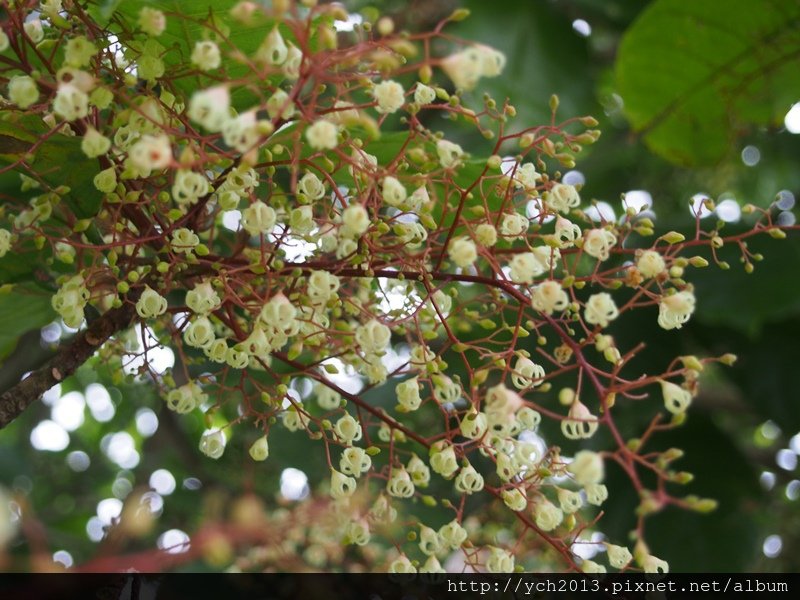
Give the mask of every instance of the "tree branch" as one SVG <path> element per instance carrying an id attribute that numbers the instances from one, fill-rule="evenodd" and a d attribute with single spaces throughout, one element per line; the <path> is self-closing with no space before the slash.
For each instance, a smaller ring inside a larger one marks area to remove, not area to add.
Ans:
<path id="1" fill-rule="evenodd" d="M 0 395 L 0 429 L 7 426 L 45 392 L 71 375 L 87 360 L 114 334 L 128 327 L 136 314 L 134 304 L 126 303 L 122 307 L 111 309 L 90 324 L 87 329 L 79 334 L 70 342 L 59 349 L 53 358 L 43 366 Z"/>

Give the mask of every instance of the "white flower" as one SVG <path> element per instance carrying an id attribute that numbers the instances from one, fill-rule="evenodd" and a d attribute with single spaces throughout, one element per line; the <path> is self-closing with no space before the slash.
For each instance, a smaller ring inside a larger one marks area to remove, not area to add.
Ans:
<path id="1" fill-rule="evenodd" d="M 449 258 L 459 267 L 465 268 L 473 264 L 477 258 L 477 248 L 474 242 L 468 238 L 460 237 L 452 240 L 449 246 L 448 251 Z"/>
<path id="2" fill-rule="evenodd" d="M 288 57 L 289 50 L 277 27 L 273 28 L 259 48 L 257 52 L 257 57 L 272 65 L 280 65 L 284 63 Z"/>
<path id="3" fill-rule="evenodd" d="M 486 568 L 489 573 L 514 573 L 515 559 L 512 553 L 497 547 L 490 546 L 489 557 L 486 562 Z"/>
<path id="4" fill-rule="evenodd" d="M 360 519 L 356 521 L 352 521 L 347 525 L 346 534 L 346 539 L 352 544 L 363 546 L 369 543 L 371 537 L 368 522 L 364 519 Z"/>
<path id="5" fill-rule="evenodd" d="M 241 152 L 247 152 L 254 148 L 257 144 L 260 136 L 270 134 L 274 129 L 271 121 L 265 120 L 256 120 L 256 111 L 252 110 L 244 113 L 234 118 L 228 118 L 223 124 L 222 128 L 223 140 L 229 146 Z"/>
<path id="6" fill-rule="evenodd" d="M 190 412 L 203 403 L 207 401 L 208 397 L 195 382 L 192 381 L 176 389 L 171 390 L 167 395 L 166 399 L 167 407 L 171 410 L 180 414 L 185 414 Z"/>
<path id="7" fill-rule="evenodd" d="M 427 189 L 425 186 L 421 186 L 416 189 L 406 201 L 405 208 L 413 212 L 417 212 L 424 206 L 430 202 L 430 197 Z"/>
<path id="8" fill-rule="evenodd" d="M 502 491 L 502 497 L 505 505 L 510 509 L 516 512 L 519 512 L 527 508 L 528 501 L 524 491 L 518 488 L 510 488 Z"/>
<path id="9" fill-rule="evenodd" d="M 474 440 L 482 438 L 488 428 L 488 421 L 486 413 L 480 412 L 472 411 L 463 418 L 460 424 L 460 430 L 463 436 Z"/>
<path id="10" fill-rule="evenodd" d="M 398 83 L 391 80 L 381 82 L 374 87 L 372 91 L 373 96 L 377 102 L 376 112 L 383 114 L 388 114 L 393 113 L 400 109 L 403 105 L 405 100 L 403 87 Z"/>
<path id="11" fill-rule="evenodd" d="M 316 306 L 321 306 L 326 304 L 331 298 L 335 296 L 339 288 L 340 284 L 338 277 L 326 271 L 312 271 L 308 278 L 308 283 L 307 292 L 310 300 Z"/>
<path id="12" fill-rule="evenodd" d="M 177 204 L 183 206 L 196 203 L 199 199 L 207 194 L 209 190 L 209 183 L 206 177 L 200 173 L 185 169 L 179 169 L 175 174 L 172 190 L 171 189 L 173 198 Z"/>
<path id="13" fill-rule="evenodd" d="M 244 350 L 237 344 L 236 346 L 229 348 L 226 352 L 225 362 L 232 368 L 240 370 L 246 368 L 250 363 L 250 357 L 246 351 Z"/>
<path id="14" fill-rule="evenodd" d="M 287 57 L 282 67 L 283 72 L 286 77 L 291 80 L 298 80 L 300 73 L 300 69 L 302 65 L 303 55 L 302 51 L 298 48 L 290 44 L 289 43 Z"/>
<path id="15" fill-rule="evenodd" d="M 387 482 L 387 492 L 390 496 L 400 498 L 409 498 L 413 496 L 415 492 L 415 486 L 409 473 L 405 468 L 401 467 L 392 469 L 390 478 Z"/>
<path id="16" fill-rule="evenodd" d="M 487 77 L 495 77 L 501 74 L 506 62 L 506 58 L 504 54 L 498 50 L 482 44 L 479 44 L 475 47 L 479 54 L 481 61 L 481 75 Z"/>
<path id="17" fill-rule="evenodd" d="M 347 476 L 340 472 L 334 469 L 331 470 L 330 489 L 330 494 L 335 499 L 347 498 L 355 492 L 357 485 L 356 479 Z"/>
<path id="18" fill-rule="evenodd" d="M 199 446 L 200 451 L 204 454 L 213 459 L 217 459 L 221 457 L 224 452 L 226 443 L 226 438 L 222 431 L 218 430 L 208 430 L 202 435 Z"/>
<path id="19" fill-rule="evenodd" d="M 598 563 L 588 559 L 583 559 L 580 566 L 583 573 L 592 574 L 601 574 L 607 572 L 606 568 L 602 565 Z"/>
<path id="20" fill-rule="evenodd" d="M 597 294 L 593 294 L 586 302 L 584 313 L 584 317 L 587 323 L 594 325 L 598 325 L 603 328 L 608 326 L 610 322 L 618 317 L 619 312 L 611 295 L 605 292 L 602 292 Z"/>
<path id="21" fill-rule="evenodd" d="M 531 190 L 535 188 L 538 181 L 540 181 L 542 177 L 536 170 L 534 164 L 530 163 L 525 163 L 516 170 L 515 176 L 518 182 L 526 189 Z"/>
<path id="22" fill-rule="evenodd" d="M 664 259 L 658 252 L 651 250 L 645 250 L 638 257 L 636 263 L 637 268 L 645 279 L 656 277 L 665 271 L 666 267 Z"/>
<path id="23" fill-rule="evenodd" d="M 191 55 L 191 62 L 201 70 L 206 71 L 215 69 L 219 67 L 221 63 L 221 56 L 219 48 L 215 42 L 206 40 L 196 42 Z"/>
<path id="24" fill-rule="evenodd" d="M 641 561 L 641 565 L 645 573 L 669 573 L 669 566 L 667 562 L 652 555 L 648 555 Z"/>
<path id="25" fill-rule="evenodd" d="M 212 133 L 220 132 L 225 122 L 229 119 L 230 95 L 226 86 L 219 86 L 208 89 L 194 92 L 189 103 L 187 114 L 190 119 L 200 124 Z"/>
<path id="26" fill-rule="evenodd" d="M 462 546 L 468 537 L 467 531 L 454 519 L 440 528 L 438 533 L 441 540 L 445 547 L 456 550 Z"/>
<path id="27" fill-rule="evenodd" d="M 8 230 L 0 228 L 0 259 L 7 254 L 11 247 L 11 234 Z"/>
<path id="28" fill-rule="evenodd" d="M 383 178 L 381 195 L 386 203 L 391 206 L 396 207 L 400 206 L 407 199 L 407 192 L 405 188 L 397 178 L 390 176 Z"/>
<path id="29" fill-rule="evenodd" d="M 506 59 L 502 53 L 488 46 L 479 44 L 447 57 L 442 63 L 442 68 L 458 89 L 469 90 L 474 88 L 481 76 L 492 77 L 499 75 L 505 65 Z"/>
<path id="30" fill-rule="evenodd" d="M 325 187 L 322 181 L 313 173 L 307 172 L 298 182 L 297 187 L 297 191 L 301 193 L 311 200 L 320 200 L 325 194 Z"/>
<path id="31" fill-rule="evenodd" d="M 582 233 L 580 227 L 567 219 L 560 216 L 556 219 L 555 235 L 562 248 L 567 248 L 572 246 L 577 239 L 581 237 Z"/>
<path id="32" fill-rule="evenodd" d="M 511 377 L 513 385 L 519 389 L 534 387 L 541 385 L 545 376 L 545 372 L 543 367 L 535 363 L 526 357 L 520 355 L 515 365 Z"/>
<path id="33" fill-rule="evenodd" d="M 75 36 L 68 40 L 64 49 L 64 63 L 65 65 L 79 69 L 89 66 L 91 59 L 97 52 L 97 50 L 93 43 L 83 36 Z"/>
<path id="34" fill-rule="evenodd" d="M 617 238 L 612 232 L 605 229 L 592 229 L 585 232 L 583 250 L 589 255 L 602 261 L 607 260 L 610 255 L 610 251 L 617 242 Z"/>
<path id="35" fill-rule="evenodd" d="M 356 341 L 364 352 L 371 355 L 378 354 L 382 352 L 389 346 L 391 338 L 391 332 L 389 328 L 375 319 L 373 319 L 368 322 L 360 326 L 356 329 L 355 336 Z"/>
<path id="36" fill-rule="evenodd" d="M 517 213 L 505 214 L 501 224 L 500 231 L 503 236 L 514 238 L 522 237 L 526 232 L 530 224 L 529 220 L 524 216 Z"/>
<path id="37" fill-rule="evenodd" d="M 427 487 L 430 480 L 430 468 L 414 453 L 406 466 L 406 469 L 411 477 L 415 485 L 419 487 Z"/>
<path id="38" fill-rule="evenodd" d="M 53 111 L 59 116 L 68 121 L 73 121 L 87 116 L 88 112 L 88 96 L 85 92 L 70 84 L 61 83 L 59 87 L 53 102 Z"/>
<path id="39" fill-rule="evenodd" d="M 587 439 L 593 436 L 598 428 L 598 418 L 592 414 L 585 405 L 576 399 L 573 403 L 569 411 L 567 418 L 561 421 L 561 429 L 564 436 L 569 439 Z"/>
<path id="40" fill-rule="evenodd" d="M 562 311 L 566 309 L 569 303 L 569 298 L 558 281 L 548 280 L 533 287 L 531 294 L 531 303 L 533 308 L 539 311 L 549 315 L 556 311 Z"/>
<path id="41" fill-rule="evenodd" d="M 22 25 L 26 34 L 36 45 L 44 39 L 44 33 L 41 20 L 39 19 L 35 19 L 26 22 Z"/>
<path id="42" fill-rule="evenodd" d="M 396 573 L 405 574 L 416 573 L 417 569 L 413 565 L 406 555 L 403 554 L 389 564 L 388 573 Z"/>
<path id="43" fill-rule="evenodd" d="M 52 298 L 51 303 L 54 310 L 58 312 L 65 324 L 70 327 L 75 328 L 79 327 L 84 319 L 84 308 L 88 301 L 90 295 L 82 276 L 76 275 L 63 284 Z"/>
<path id="44" fill-rule="evenodd" d="M 336 125 L 324 119 L 319 119 L 306 129 L 305 134 L 306 139 L 310 145 L 315 150 L 330 150 L 336 148 L 338 144 L 338 129 Z"/>
<path id="45" fill-rule="evenodd" d="M 546 267 L 540 262 L 535 254 L 531 252 L 522 252 L 514 255 L 509 264 L 510 270 L 510 278 L 514 283 L 525 284 L 531 284 L 535 277 L 539 276 L 545 273 Z"/>
<path id="46" fill-rule="evenodd" d="M 346 237 L 351 238 L 358 237 L 365 233 L 369 227 L 370 223 L 369 215 L 364 207 L 359 204 L 352 204 L 345 209 L 342 214 L 342 226 L 340 230 L 340 234 Z"/>
<path id="47" fill-rule="evenodd" d="M 600 506 L 608 499 L 608 491 L 605 485 L 601 484 L 591 483 L 584 486 L 588 503 L 594 506 Z"/>
<path id="48" fill-rule="evenodd" d="M 417 104 L 424 105 L 431 104 L 436 98 L 436 93 L 434 89 L 424 84 L 418 83 L 416 86 L 414 94 L 414 100 Z"/>
<path id="49" fill-rule="evenodd" d="M 350 447 L 343 450 L 340 460 L 340 468 L 343 473 L 347 475 L 351 475 L 358 477 L 369 470 L 372 464 L 371 458 L 363 448 L 354 447 Z"/>
<path id="50" fill-rule="evenodd" d="M 457 401 L 461 395 L 462 391 L 460 385 L 447 376 L 436 376 L 434 379 L 433 393 L 435 398 L 439 404 L 444 404 L 453 403 Z"/>
<path id="51" fill-rule="evenodd" d="M 333 430 L 339 441 L 348 446 L 362 438 L 362 429 L 360 423 L 350 415 L 346 414 L 335 422 Z"/>
<path id="52" fill-rule="evenodd" d="M 398 410 L 405 412 L 411 412 L 417 410 L 421 404 L 421 400 L 419 384 L 417 378 L 414 377 L 402 382 L 396 386 L 395 391 L 398 403 Z"/>
<path id="53" fill-rule="evenodd" d="M 205 348 L 211 345 L 215 338 L 214 329 L 212 324 L 208 318 L 201 316 L 193 321 L 186 329 L 184 333 L 184 340 L 188 346 L 198 348 Z"/>
<path id="54" fill-rule="evenodd" d="M 89 125 L 81 141 L 81 150 L 88 158 L 95 158 L 104 154 L 111 148 L 111 141 L 106 137 L 101 134 L 95 129 Z"/>
<path id="55" fill-rule="evenodd" d="M 269 117 L 274 120 L 278 119 L 283 120 L 289 120 L 295 113 L 295 106 L 289 95 L 284 91 L 279 89 L 267 100 L 266 107 Z"/>
<path id="56" fill-rule="evenodd" d="M 420 524 L 419 547 L 422 553 L 428 556 L 434 556 L 442 551 L 442 541 L 438 533 L 434 530 L 424 525 Z"/>
<path id="57" fill-rule="evenodd" d="M 447 140 L 440 140 L 437 142 L 436 149 L 440 164 L 445 168 L 450 168 L 458 165 L 464 153 L 462 148 L 459 145 Z"/>
<path id="58" fill-rule="evenodd" d="M 580 493 L 562 488 L 557 488 L 557 497 L 562 511 L 566 514 L 572 514 L 581 508 L 583 504 L 583 501 Z"/>
<path id="59" fill-rule="evenodd" d="M 431 450 L 430 460 L 430 464 L 433 471 L 439 474 L 447 480 L 458 470 L 458 463 L 453 446 L 448 444 L 443 444 Z"/>
<path id="60" fill-rule="evenodd" d="M 575 187 L 569 184 L 557 183 L 544 195 L 545 204 L 552 210 L 564 213 L 569 212 L 570 208 L 575 208 L 580 205 L 580 197 L 578 192 Z"/>
<path id="61" fill-rule="evenodd" d="M 263 461 L 267 459 L 269 455 L 269 448 L 267 436 L 265 435 L 256 440 L 251 446 L 249 450 L 249 453 L 252 459 L 256 461 Z"/>
<path id="62" fill-rule="evenodd" d="M 35 80 L 28 76 L 17 75 L 11 78 L 8 84 L 8 94 L 9 100 L 24 110 L 38 101 L 40 94 Z"/>
<path id="63" fill-rule="evenodd" d="M 451 55 L 445 58 L 441 65 L 443 70 L 452 81 L 457 89 L 466 90 L 473 89 L 477 84 L 482 74 L 482 59 L 479 52 L 475 48 L 470 48 L 465 50 Z"/>
<path id="64" fill-rule="evenodd" d="M 609 564 L 613 567 L 620 569 L 624 568 L 633 558 L 631 552 L 625 547 L 620 546 L 604 542 L 607 552 L 609 560 Z"/>
<path id="65" fill-rule="evenodd" d="M 276 213 L 272 208 L 258 199 L 242 212 L 241 225 L 251 235 L 267 234 L 272 232 L 276 223 Z"/>
<path id="66" fill-rule="evenodd" d="M 171 143 L 168 136 L 162 134 L 157 136 L 145 135 L 135 142 L 129 151 L 129 160 L 143 175 L 147 176 L 154 170 L 161 170 L 168 167 L 171 163 L 173 159 Z"/>
<path id="67" fill-rule="evenodd" d="M 598 453 L 587 450 L 581 450 L 575 454 L 573 461 L 567 467 L 567 471 L 571 473 L 578 484 L 584 486 L 601 483 L 604 478 L 604 465 L 602 457 Z"/>
<path id="68" fill-rule="evenodd" d="M 161 315 L 165 313 L 167 309 L 167 300 L 147 285 L 136 304 L 136 310 L 140 317 L 145 318 L 153 318 Z"/>
<path id="69" fill-rule="evenodd" d="M 193 289 L 188 291 L 186 295 L 186 304 L 195 314 L 205 315 L 217 309 L 222 304 L 218 294 L 213 288 L 210 282 L 205 281 L 195 285 Z"/>
<path id="70" fill-rule="evenodd" d="M 441 565 L 439 561 L 436 556 L 429 556 L 425 562 L 419 569 L 420 573 L 432 573 L 442 574 L 447 572 Z"/>
<path id="71" fill-rule="evenodd" d="M 683 388 L 676 384 L 662 380 L 660 382 L 665 408 L 670 412 L 674 414 L 679 414 L 684 413 L 689 406 L 692 400 L 692 395 L 690 391 Z"/>
<path id="72" fill-rule="evenodd" d="M 166 28 L 166 19 L 164 14 L 162 11 L 148 7 L 143 7 L 139 13 L 139 27 L 148 35 L 154 37 L 161 35 Z"/>
<path id="73" fill-rule="evenodd" d="M 535 519 L 536 526 L 543 531 L 548 532 L 553 530 L 560 525 L 563 520 L 563 512 L 543 496 L 535 505 L 533 514 Z"/>
<path id="74" fill-rule="evenodd" d="M 498 237 L 496 228 L 491 223 L 480 223 L 475 230 L 475 236 L 479 244 L 485 247 L 491 247 L 496 244 Z"/>
<path id="75" fill-rule="evenodd" d="M 695 296 L 691 290 L 685 290 L 674 294 L 662 297 L 659 306 L 658 324 L 663 328 L 668 330 L 675 329 L 680 329 L 690 318 L 695 308 Z"/>
<path id="76" fill-rule="evenodd" d="M 62 0 L 41 0 L 40 4 L 40 8 L 41 12 L 51 17 L 57 16 L 63 9 Z"/>
<path id="77" fill-rule="evenodd" d="M 173 232 L 171 239 L 171 248 L 174 253 L 188 253 L 192 252 L 194 248 L 198 246 L 200 242 L 198 236 L 194 232 L 187 228 L 179 228 Z"/>
<path id="78" fill-rule="evenodd" d="M 481 491 L 484 486 L 484 479 L 475 469 L 471 464 L 466 467 L 462 468 L 454 482 L 456 491 L 469 495 Z"/>

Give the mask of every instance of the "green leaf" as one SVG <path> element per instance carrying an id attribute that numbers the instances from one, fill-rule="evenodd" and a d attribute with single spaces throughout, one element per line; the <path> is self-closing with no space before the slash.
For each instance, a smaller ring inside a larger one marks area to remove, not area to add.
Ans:
<path id="1" fill-rule="evenodd" d="M 95 22 L 104 27 L 108 24 L 114 12 L 122 1 L 123 0 L 93 0 L 87 8 L 87 12 L 91 15 Z"/>
<path id="2" fill-rule="evenodd" d="M 656 0 L 640 16 L 624 36 L 617 55 L 616 70 L 617 85 L 624 102 L 625 111 L 634 129 L 642 134 L 653 151 L 675 163 L 691 165 L 716 163 L 727 155 L 735 135 L 745 126 L 766 126 L 779 124 L 792 103 L 797 100 L 800 78 L 797 60 L 800 55 L 800 5 L 794 0 L 772 0 L 759 4 L 757 11 L 749 0 Z"/>
<path id="3" fill-rule="evenodd" d="M 20 115 L 13 115 L 15 120 L 0 120 L 0 166 L 15 164 L 32 148 L 36 140 L 46 134 L 48 138 L 31 151 L 32 158 L 26 162 L 34 172 L 53 188 L 66 186 L 71 190 L 63 198 L 78 219 L 90 218 L 96 215 L 102 202 L 102 195 L 93 185 L 93 178 L 100 169 L 96 160 L 88 158 L 81 150 L 81 138 L 60 133 L 49 134 L 49 129 L 39 117 L 34 115 L 26 115 L 16 118 Z M 28 174 L 23 167 L 19 166 L 14 171 Z"/>
<path id="4" fill-rule="evenodd" d="M 32 285 L 17 285 L 0 288 L 0 359 L 4 358 L 10 354 L 16 346 L 18 338 L 28 331 L 41 327 L 51 322 L 55 317 L 55 313 L 51 306 L 51 297 L 47 292 L 36 286 Z"/>

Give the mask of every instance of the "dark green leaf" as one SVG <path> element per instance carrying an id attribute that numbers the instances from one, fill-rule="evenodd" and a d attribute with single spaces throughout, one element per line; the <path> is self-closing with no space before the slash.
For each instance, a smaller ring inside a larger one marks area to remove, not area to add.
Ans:
<path id="1" fill-rule="evenodd" d="M 673 162 L 684 164 L 708 164 L 717 162 L 728 153 L 738 127 L 752 125 L 778 125 L 797 96 L 800 80 L 797 60 L 800 55 L 800 4 L 792 0 L 772 0 L 759 4 L 757 11 L 749 0 L 656 0 L 644 11 L 624 36 L 617 55 L 616 72 L 619 91 L 624 101 L 625 111 L 635 130 L 642 132 L 651 149 Z"/>
<path id="2" fill-rule="evenodd" d="M 51 296 L 45 291 L 33 285 L 15 285 L 0 291 L 0 359 L 4 358 L 13 351 L 20 336 L 30 330 L 39 328 L 51 322 L 56 317 L 51 305 Z"/>

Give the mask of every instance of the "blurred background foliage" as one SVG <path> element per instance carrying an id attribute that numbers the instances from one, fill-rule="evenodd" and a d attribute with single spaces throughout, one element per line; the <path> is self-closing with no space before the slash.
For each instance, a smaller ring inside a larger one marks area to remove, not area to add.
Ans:
<path id="1" fill-rule="evenodd" d="M 502 77 L 485 80 L 466 102 L 481 103 L 484 90 L 500 103 L 508 96 L 516 108 L 518 127 L 550 122 L 550 94 L 560 96 L 559 118 L 595 115 L 603 134 L 599 142 L 579 155 L 577 167 L 563 176 L 583 186 L 582 197 L 597 199 L 599 212 L 607 218 L 624 213 L 622 193 L 630 205 L 651 201 L 657 229 L 694 233 L 693 196 L 714 199 L 718 211 L 703 218 L 704 227 L 722 219 L 726 231 L 744 228 L 737 207 L 748 202 L 773 209 L 781 223 L 793 224 L 793 197 L 800 192 L 800 112 L 789 110 L 800 98 L 800 6 L 792 0 L 768 0 L 755 9 L 748 0 L 603 0 L 402 0 L 371 3 L 353 0 L 347 6 L 369 17 L 377 11 L 394 16 L 398 27 L 422 31 L 458 7 L 471 8 L 472 17 L 449 28 L 447 32 L 503 50 L 509 61 Z M 696 475 L 686 492 L 719 499 L 719 509 L 707 516 L 670 509 L 649 520 L 648 537 L 653 553 L 669 560 L 674 571 L 797 571 L 800 567 L 800 479 L 796 470 L 800 444 L 800 397 L 796 366 L 800 333 L 800 283 L 796 277 L 800 242 L 796 234 L 785 241 L 755 239 L 749 247 L 766 258 L 747 275 L 734 252 L 720 253 L 732 266 L 727 272 L 714 267 L 688 275 L 697 290 L 698 310 L 691 322 L 677 333 L 659 330 L 654 314 L 634 315 L 611 331 L 622 349 L 649 341 L 636 363 L 641 372 L 660 372 L 676 355 L 737 353 L 739 360 L 733 368 L 707 370 L 685 426 L 654 440 L 661 447 L 678 446 L 687 452 L 677 466 Z M 221 460 L 209 461 L 195 450 L 201 432 L 209 424 L 199 415 L 178 418 L 166 408 L 153 387 L 97 357 L 0 434 L 0 480 L 41 524 L 41 531 L 26 531 L 10 548 L 14 555 L 78 565 L 102 554 L 174 545 L 205 522 L 221 519 L 229 502 L 253 491 L 271 507 L 286 506 L 307 493 L 304 476 L 316 483 L 327 473 L 323 457 L 307 450 L 307 439 L 276 427 L 270 437 L 271 459 L 256 465 L 245 454 L 256 433 L 241 425 Z M 29 282 L 0 297 L 0 386 L 5 390 L 25 372 L 43 363 L 65 332 L 48 309 L 47 290 L 34 283 L 37 264 L 25 255 L 0 259 L 0 283 Z M 158 518 L 139 540 L 120 547 L 100 538 L 133 492 L 146 495 Z M 613 540 L 626 540 L 638 499 L 619 471 L 609 473 L 611 494 L 600 529 Z M 634 435 L 653 413 L 643 404 L 629 403 L 617 411 L 623 434 Z M 428 122 L 479 155 L 488 143 L 450 121 Z M 375 404 L 391 406 L 392 390 L 378 389 L 367 396 Z M 19 193 L 17 180 L 2 177 L 2 194 Z M 222 566 L 207 558 L 181 567 L 193 570 Z M 307 393 L 308 381 L 295 384 L 299 396 Z M 450 48 L 443 43 L 434 50 L 446 55 Z"/>

